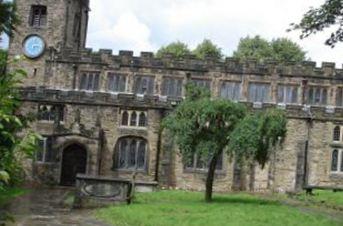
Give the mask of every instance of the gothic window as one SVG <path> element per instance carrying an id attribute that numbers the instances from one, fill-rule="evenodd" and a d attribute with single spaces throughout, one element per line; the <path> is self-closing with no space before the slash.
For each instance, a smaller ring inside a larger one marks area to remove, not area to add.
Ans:
<path id="1" fill-rule="evenodd" d="M 307 94 L 307 104 L 316 105 L 326 105 L 327 101 L 327 88 L 323 87 L 318 87 L 313 86 L 309 87 Z"/>
<path id="2" fill-rule="evenodd" d="M 146 125 L 146 117 L 144 112 L 141 112 L 139 116 L 139 122 L 138 126 L 143 127 L 147 126 Z"/>
<path id="3" fill-rule="evenodd" d="M 144 139 L 135 137 L 125 137 L 119 139 L 117 144 L 116 147 L 116 151 L 117 157 L 115 158 L 117 162 L 114 168 L 132 170 L 144 170 L 146 169 L 147 161 L 146 157 L 147 153 L 147 143 Z"/>
<path id="4" fill-rule="evenodd" d="M 134 110 L 134 112 L 132 112 L 130 122 L 130 126 L 136 126 L 137 124 L 137 114 Z"/>
<path id="5" fill-rule="evenodd" d="M 38 148 L 36 152 L 36 161 L 45 163 L 52 162 L 54 161 L 53 157 L 54 157 L 53 153 L 52 144 L 52 138 L 50 137 L 43 137 L 42 139 L 38 140 Z"/>
<path id="6" fill-rule="evenodd" d="M 191 81 L 195 86 L 205 88 L 209 90 L 211 89 L 211 82 L 210 80 L 200 79 L 192 79 Z"/>
<path id="7" fill-rule="evenodd" d="M 333 141 L 340 141 L 341 139 L 341 131 L 339 130 L 341 130 L 340 126 L 336 126 L 334 129 L 333 134 Z"/>
<path id="8" fill-rule="evenodd" d="M 125 92 L 126 86 L 126 76 L 121 74 L 109 73 L 108 76 L 108 82 L 107 86 L 109 91 L 116 92 Z"/>
<path id="9" fill-rule="evenodd" d="M 84 72 L 81 74 L 79 90 L 84 90 L 97 91 L 99 88 L 99 82 L 100 76 L 99 72 Z"/>
<path id="10" fill-rule="evenodd" d="M 331 171 L 337 171 L 338 169 L 338 162 L 339 152 L 336 148 L 335 151 L 334 149 L 332 153 L 331 166 Z"/>
<path id="11" fill-rule="evenodd" d="M 166 96 L 177 97 L 181 97 L 182 95 L 182 79 L 172 78 L 165 77 L 163 81 L 162 88 L 162 95 Z"/>
<path id="12" fill-rule="evenodd" d="M 240 95 L 241 85 L 239 82 L 230 82 L 226 81 L 222 83 L 221 88 L 220 95 L 223 99 L 224 98 L 232 100 L 237 101 L 240 99 Z"/>
<path id="13" fill-rule="evenodd" d="M 122 121 L 121 125 L 126 126 L 128 125 L 129 115 L 127 111 L 124 111 L 122 114 Z"/>
<path id="14" fill-rule="evenodd" d="M 145 94 L 152 95 L 154 92 L 154 77 L 150 76 L 143 76 L 137 75 L 135 79 L 134 92 L 138 94 Z"/>
<path id="15" fill-rule="evenodd" d="M 337 89 L 336 101 L 336 105 L 339 106 L 343 107 L 343 87 L 341 87 Z"/>
<path id="16" fill-rule="evenodd" d="M 185 168 L 188 170 L 197 171 L 207 171 L 211 158 L 211 156 L 204 158 L 196 153 L 188 157 L 185 158 L 187 159 L 184 159 Z M 224 153 L 222 153 L 217 161 L 216 168 L 216 170 L 223 170 L 223 159 Z"/>
<path id="17" fill-rule="evenodd" d="M 148 123 L 147 120 L 147 113 L 143 111 L 136 111 L 128 110 L 124 110 L 122 111 L 121 112 L 121 126 L 140 127 L 146 127 Z"/>
<path id="18" fill-rule="evenodd" d="M 262 103 L 271 101 L 270 100 L 270 84 L 260 83 L 251 83 L 249 84 L 248 95 L 248 100 L 251 102 L 260 102 Z"/>
<path id="19" fill-rule="evenodd" d="M 298 101 L 298 87 L 293 85 L 279 85 L 278 88 L 278 103 L 297 103 Z"/>
<path id="20" fill-rule="evenodd" d="M 41 27 L 46 25 L 47 21 L 47 7 L 42 5 L 34 5 L 32 6 L 31 7 L 30 20 L 29 22 L 30 26 L 35 27 Z"/>
<path id="21" fill-rule="evenodd" d="M 64 107 L 60 105 L 52 105 L 40 104 L 38 108 L 38 120 L 43 121 L 57 121 L 62 122 L 64 119 Z"/>

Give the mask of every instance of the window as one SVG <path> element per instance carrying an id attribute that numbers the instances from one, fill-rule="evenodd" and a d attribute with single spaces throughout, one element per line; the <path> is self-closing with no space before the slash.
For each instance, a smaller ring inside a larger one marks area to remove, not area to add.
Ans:
<path id="1" fill-rule="evenodd" d="M 135 170 L 144 170 L 146 169 L 147 161 L 146 157 L 147 153 L 147 143 L 144 139 L 140 138 L 132 137 L 125 137 L 119 139 L 116 146 L 116 159 L 115 163 L 114 168 L 122 169 Z"/>
<path id="2" fill-rule="evenodd" d="M 36 161 L 38 162 L 42 162 L 46 163 L 48 162 L 52 162 L 54 161 L 53 157 L 54 158 L 52 146 L 52 138 L 50 137 L 43 137 L 43 139 L 39 140 L 38 143 L 38 149 L 36 153 Z"/>
<path id="3" fill-rule="evenodd" d="M 338 173 L 343 173 L 343 149 L 335 149 L 332 151 L 331 162 L 331 172 Z"/>
<path id="4" fill-rule="evenodd" d="M 298 87 L 293 85 L 279 85 L 278 88 L 278 103 L 286 103 L 284 104 L 293 103 L 297 103 L 298 101 Z"/>
<path id="5" fill-rule="evenodd" d="M 82 90 L 84 90 L 97 91 L 99 87 L 99 76 L 100 78 L 99 72 L 83 72 L 80 79 L 80 85 L 79 89 Z"/>
<path id="6" fill-rule="evenodd" d="M 200 171 L 207 171 L 208 169 L 209 163 L 211 159 L 211 156 L 205 159 L 196 153 L 184 160 L 185 170 Z M 223 170 L 223 159 L 224 153 L 221 154 L 223 155 L 220 155 L 218 160 L 217 161 L 216 170 Z"/>
<path id="7" fill-rule="evenodd" d="M 339 106 L 343 107 L 343 87 L 341 87 L 337 89 L 336 101 L 336 105 Z"/>
<path id="8" fill-rule="evenodd" d="M 138 94 L 147 94 L 152 95 L 154 92 L 154 77 L 148 76 L 136 76 L 135 81 L 134 92 Z"/>
<path id="9" fill-rule="evenodd" d="M 307 103 L 313 105 L 326 105 L 327 101 L 327 88 L 323 87 L 318 87 L 313 86 L 309 87 L 307 94 Z"/>
<path id="10" fill-rule="evenodd" d="M 200 87 L 205 88 L 210 90 L 211 88 L 211 82 L 210 80 L 198 79 L 192 79 L 191 82 L 198 87 Z"/>
<path id="11" fill-rule="evenodd" d="M 43 121 L 57 121 L 61 122 L 64 121 L 64 107 L 61 105 L 52 105 L 40 104 L 38 108 L 38 120 Z"/>
<path id="12" fill-rule="evenodd" d="M 46 6 L 38 5 L 34 5 L 30 7 L 32 8 L 31 9 L 30 20 L 29 22 L 30 26 L 35 27 L 41 27 L 46 25 L 47 21 L 47 8 Z"/>
<path id="13" fill-rule="evenodd" d="M 270 101 L 270 84 L 258 83 L 250 83 L 249 85 L 248 94 L 249 92 L 248 99 L 251 102 L 261 102 L 261 103 Z"/>
<path id="14" fill-rule="evenodd" d="M 333 141 L 340 141 L 341 139 L 341 130 L 340 126 L 336 126 L 334 129 L 333 134 Z"/>
<path id="15" fill-rule="evenodd" d="M 114 92 L 125 92 L 126 88 L 126 76 L 124 75 L 112 73 L 109 73 L 108 76 L 108 90 Z"/>
<path id="16" fill-rule="evenodd" d="M 177 97 L 181 97 L 182 95 L 182 79 L 172 78 L 167 78 L 169 77 L 165 78 L 164 79 L 162 85 L 162 95 L 167 96 Z"/>
<path id="17" fill-rule="evenodd" d="M 121 112 L 121 126 L 141 127 L 146 127 L 147 125 L 147 113 L 142 111 L 136 111 L 132 110 L 128 111 L 129 110 L 125 110 Z"/>
<path id="18" fill-rule="evenodd" d="M 241 85 L 239 82 L 231 82 L 225 81 L 227 82 L 223 82 L 221 86 L 220 96 L 223 98 L 224 98 L 237 101 L 240 99 L 240 95 Z"/>

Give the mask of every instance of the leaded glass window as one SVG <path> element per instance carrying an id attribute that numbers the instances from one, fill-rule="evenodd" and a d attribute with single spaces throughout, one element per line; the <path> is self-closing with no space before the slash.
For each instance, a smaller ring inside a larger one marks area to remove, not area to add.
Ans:
<path id="1" fill-rule="evenodd" d="M 127 111 L 124 111 L 122 114 L 122 121 L 121 125 L 126 126 L 128 125 L 129 115 Z"/>
<path id="2" fill-rule="evenodd" d="M 186 159 L 184 159 L 184 163 L 185 167 L 187 170 L 202 171 L 207 171 L 209 166 L 210 161 L 212 158 L 212 156 L 202 156 L 196 153 Z M 216 170 L 223 170 L 223 159 L 224 153 L 222 153 L 219 157 L 217 161 L 216 168 Z"/>
<path id="3" fill-rule="evenodd" d="M 130 122 L 130 126 L 137 126 L 137 114 L 134 110 L 134 112 L 132 112 Z"/>
<path id="4" fill-rule="evenodd" d="M 116 92 L 125 92 L 126 84 L 126 76 L 121 74 L 109 73 L 108 76 L 107 86 L 109 91 Z"/>
<path id="5" fill-rule="evenodd" d="M 341 130 L 340 126 L 336 126 L 334 129 L 333 134 L 333 140 L 336 141 L 340 141 L 341 139 Z"/>
<path id="6" fill-rule="evenodd" d="M 147 153 L 147 143 L 144 139 L 136 137 L 125 137 L 119 139 L 116 148 L 117 158 L 116 156 L 117 162 L 115 168 L 121 169 L 134 170 L 144 170 L 146 169 L 147 161 L 146 157 Z"/>
<path id="7" fill-rule="evenodd" d="M 43 5 L 32 5 L 31 8 L 30 20 L 29 22 L 30 26 L 35 27 L 41 27 L 46 25 L 47 21 L 47 7 Z"/>
<path id="8" fill-rule="evenodd" d="M 36 152 L 36 161 L 39 162 L 46 163 L 53 162 L 54 160 L 54 154 L 52 146 L 52 137 L 43 137 L 42 139 L 38 140 L 38 148 Z"/>
<path id="9" fill-rule="evenodd" d="M 331 163 L 332 161 L 331 167 L 331 171 L 337 171 L 338 169 L 338 163 L 339 151 L 335 149 L 336 150 L 333 150 L 332 154 L 332 158 Z"/>
<path id="10" fill-rule="evenodd" d="M 241 83 L 239 82 L 232 82 L 226 81 L 222 83 L 221 88 L 220 95 L 223 99 L 224 98 L 237 101 L 240 99 L 241 85 Z"/>
<path id="11" fill-rule="evenodd" d="M 62 122 L 64 119 L 64 107 L 61 105 L 54 105 L 40 104 L 38 108 L 38 120 L 43 121 L 53 121 L 58 120 L 56 121 Z"/>
<path id="12" fill-rule="evenodd" d="M 192 79 L 191 81 L 195 86 L 205 88 L 209 90 L 211 89 L 211 82 L 210 80 L 200 79 Z"/>
<path id="13" fill-rule="evenodd" d="M 320 87 L 310 86 L 307 93 L 307 104 L 314 105 L 326 105 L 327 103 L 327 88 L 323 87 Z"/>
<path id="14" fill-rule="evenodd" d="M 121 126 L 138 127 L 144 128 L 142 127 L 147 127 L 148 123 L 147 112 L 143 111 L 127 110 L 122 110 L 121 113 Z"/>
<path id="15" fill-rule="evenodd" d="M 263 103 L 265 102 L 269 102 L 271 98 L 270 97 L 270 84 L 260 83 L 251 83 L 249 84 L 248 95 L 248 100 L 251 102 L 259 102 Z"/>
<path id="16" fill-rule="evenodd" d="M 138 126 L 141 127 L 145 127 L 146 125 L 146 117 L 144 112 L 141 112 L 139 116 L 139 122 Z"/>
<path id="17" fill-rule="evenodd" d="M 99 82 L 100 76 L 99 72 L 83 72 L 80 77 L 80 83 L 79 88 L 80 90 L 84 90 L 97 91 L 99 88 Z"/>
<path id="18" fill-rule="evenodd" d="M 162 88 L 162 95 L 166 96 L 177 97 L 181 97 L 182 95 L 182 79 L 176 78 L 172 78 L 166 77 L 163 79 Z"/>
<path id="19" fill-rule="evenodd" d="M 278 103 L 297 103 L 298 101 L 298 86 L 290 85 L 279 85 L 278 88 Z"/>
<path id="20" fill-rule="evenodd" d="M 337 89 L 336 100 L 336 105 L 339 106 L 343 107 L 343 87 L 341 87 Z"/>
<path id="21" fill-rule="evenodd" d="M 154 92 L 154 77 L 150 76 L 143 76 L 137 75 L 135 78 L 134 92 L 138 94 L 147 94 L 152 95 Z"/>

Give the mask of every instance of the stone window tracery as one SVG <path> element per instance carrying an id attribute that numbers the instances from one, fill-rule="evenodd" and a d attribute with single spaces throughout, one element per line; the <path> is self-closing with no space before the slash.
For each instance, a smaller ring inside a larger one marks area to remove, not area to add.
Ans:
<path id="1" fill-rule="evenodd" d="M 238 101 L 240 100 L 241 84 L 240 82 L 239 82 L 226 81 L 222 83 L 221 87 L 220 96 L 223 98 L 230 99 L 228 100 Z"/>
<path id="2" fill-rule="evenodd" d="M 38 120 L 43 121 L 52 121 L 52 122 L 56 121 L 63 122 L 64 120 L 64 107 L 61 105 L 54 105 L 42 104 L 38 106 Z"/>
<path id="3" fill-rule="evenodd" d="M 127 110 L 122 110 L 121 113 L 121 126 L 139 127 L 143 128 L 147 126 L 148 122 L 147 121 L 147 114 L 145 111 Z"/>
<path id="4" fill-rule="evenodd" d="M 341 130 L 340 126 L 336 126 L 334 129 L 333 134 L 333 141 L 340 141 L 341 139 Z"/>
<path id="5" fill-rule="evenodd" d="M 270 97 L 271 93 L 270 84 L 262 83 L 251 83 L 249 84 L 248 93 L 248 100 L 251 102 L 261 102 L 259 103 L 269 102 L 271 98 Z"/>
<path id="6" fill-rule="evenodd" d="M 334 173 L 343 173 L 343 149 L 335 149 L 332 151 L 331 162 L 331 172 Z"/>
<path id="7" fill-rule="evenodd" d="M 314 105 L 326 105 L 327 103 L 327 95 L 328 93 L 327 88 L 323 87 L 310 86 L 307 93 L 307 104 Z"/>
<path id="8" fill-rule="evenodd" d="M 343 87 L 339 87 L 337 90 L 336 101 L 336 105 L 342 107 L 343 107 Z"/>
<path id="9" fill-rule="evenodd" d="M 110 73 L 108 73 L 108 78 L 107 85 L 108 91 L 115 92 L 125 92 L 126 90 L 127 76 L 122 74 Z"/>
<path id="10" fill-rule="evenodd" d="M 100 73 L 98 72 L 83 72 L 80 77 L 80 83 L 79 88 L 80 90 L 97 91 L 99 88 Z"/>
<path id="11" fill-rule="evenodd" d="M 114 166 L 113 168 L 129 170 L 139 170 L 141 171 L 146 169 L 147 163 L 147 143 L 144 139 L 137 137 L 123 137 L 118 140 L 116 147 L 116 152 L 115 150 L 116 156 L 113 158 L 115 159 Z"/>
<path id="12" fill-rule="evenodd" d="M 135 93 L 140 94 L 146 94 L 150 95 L 154 94 L 154 77 L 150 76 L 146 76 L 138 75 L 135 78 L 134 91 Z"/>
<path id="13" fill-rule="evenodd" d="M 174 78 L 166 77 L 163 79 L 162 88 L 162 95 L 166 96 L 177 97 L 181 97 L 182 95 L 182 88 L 183 84 L 182 83 L 182 79 L 178 78 Z"/>
<path id="14" fill-rule="evenodd" d="M 292 85 L 279 85 L 278 88 L 278 103 L 286 103 L 284 104 L 297 103 L 298 101 L 298 86 Z"/>
<path id="15" fill-rule="evenodd" d="M 29 22 L 30 26 L 35 27 L 41 27 L 46 25 L 47 19 L 47 7 L 43 5 L 32 5 L 31 8 L 30 18 Z"/>

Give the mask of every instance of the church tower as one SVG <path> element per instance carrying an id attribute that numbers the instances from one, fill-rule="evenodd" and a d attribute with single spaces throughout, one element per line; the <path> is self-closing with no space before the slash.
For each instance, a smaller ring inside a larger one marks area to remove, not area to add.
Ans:
<path id="1" fill-rule="evenodd" d="M 47 86 L 48 76 L 46 72 L 46 60 L 53 59 L 55 53 L 60 51 L 65 48 L 81 49 L 85 47 L 88 22 L 89 0 L 15 0 L 17 7 L 17 12 L 21 22 L 17 27 L 14 37 L 10 40 L 9 53 L 9 58 L 10 62 L 9 69 L 18 68 L 24 69 L 27 73 L 27 77 L 23 82 L 23 86 L 33 86 L 37 87 L 42 86 Z M 15 56 L 24 56 L 24 58 L 15 64 L 11 62 L 17 57 Z"/>

